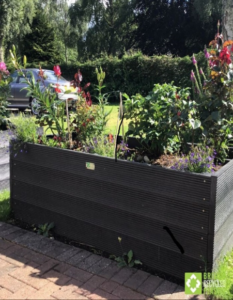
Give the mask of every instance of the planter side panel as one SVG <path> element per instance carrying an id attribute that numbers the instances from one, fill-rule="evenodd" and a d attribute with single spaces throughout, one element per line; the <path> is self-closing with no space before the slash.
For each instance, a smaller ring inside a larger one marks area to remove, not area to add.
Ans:
<path id="1" fill-rule="evenodd" d="M 214 241 L 214 263 L 221 256 L 225 254 L 229 250 L 233 247 L 233 161 L 230 161 L 224 168 L 220 174 L 217 178 L 216 204 L 215 219 L 215 225 L 214 232 L 215 236 Z"/>
<path id="2" fill-rule="evenodd" d="M 152 268 L 183 279 L 184 272 L 196 272 L 204 269 L 203 257 L 205 260 L 208 254 L 209 214 L 209 206 L 211 198 L 211 178 L 207 176 L 188 174 L 136 163 L 121 161 L 116 162 L 112 159 L 70 151 L 28 144 L 27 152 L 18 152 L 17 157 L 11 156 L 12 171 L 11 176 L 11 203 L 16 217 L 26 222 L 32 223 L 55 222 L 57 233 L 84 243 L 90 244 L 103 250 L 120 255 L 123 253 L 116 253 L 118 245 L 118 239 L 120 235 L 125 241 L 125 251 L 132 249 L 137 257 Z M 86 169 L 86 162 L 95 163 L 95 170 Z"/>

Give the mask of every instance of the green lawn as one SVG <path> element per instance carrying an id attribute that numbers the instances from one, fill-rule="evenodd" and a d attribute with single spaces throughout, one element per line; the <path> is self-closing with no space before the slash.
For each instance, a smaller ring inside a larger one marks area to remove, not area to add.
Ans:
<path id="1" fill-rule="evenodd" d="M 111 104 L 106 106 L 106 112 L 111 111 L 111 112 L 108 118 L 109 119 L 107 125 L 105 132 L 107 134 L 111 133 L 111 134 L 115 135 L 117 130 L 117 121 L 118 117 L 119 105 L 113 105 Z M 124 126 L 124 131 L 126 132 L 128 128 L 128 124 L 129 122 L 128 120 L 124 120 L 123 122 Z M 118 127 L 120 123 L 120 119 L 118 122 Z M 122 133 L 122 129 L 121 127 L 121 132 L 119 133 Z"/>
<path id="2" fill-rule="evenodd" d="M 5 221 L 9 218 L 10 212 L 10 191 L 8 190 L 2 190 L 4 191 L 0 191 L 0 221 Z"/>
<path id="3" fill-rule="evenodd" d="M 217 269 L 212 274 L 212 279 L 221 281 L 220 280 L 225 282 L 225 287 L 206 288 L 205 290 L 205 294 L 207 295 L 211 295 L 213 300 L 232 300 L 233 298 L 233 248 L 225 257 L 220 260 Z"/>

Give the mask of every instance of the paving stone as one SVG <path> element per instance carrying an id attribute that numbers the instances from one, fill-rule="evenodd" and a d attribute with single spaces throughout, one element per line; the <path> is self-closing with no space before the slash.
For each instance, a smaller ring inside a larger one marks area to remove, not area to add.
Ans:
<path id="1" fill-rule="evenodd" d="M 1 239 L 0 240 L 0 248 L 2 249 L 6 249 L 10 247 L 11 245 L 12 247 L 12 243 L 8 241 Z"/>
<path id="2" fill-rule="evenodd" d="M 12 253 L 5 257 L 2 257 L 0 254 L 0 257 L 9 263 L 18 267 L 23 267 L 30 262 L 29 260 L 14 254 L 15 253 Z"/>
<path id="3" fill-rule="evenodd" d="M 99 275 L 105 277 L 106 279 L 110 279 L 111 278 L 117 273 L 121 270 L 120 269 L 117 265 L 116 263 L 112 262 L 108 267 L 99 272 Z"/>
<path id="4" fill-rule="evenodd" d="M 15 243 L 20 244 L 24 246 L 29 248 L 30 249 L 36 250 L 37 249 L 37 245 L 45 238 L 41 236 L 31 232 L 26 233 L 26 234 L 16 238 L 14 240 Z"/>
<path id="5" fill-rule="evenodd" d="M 51 281 L 56 284 L 60 286 L 64 285 L 69 281 L 71 280 L 71 277 L 68 276 L 60 273 L 54 270 L 51 270 L 47 272 L 43 275 L 43 279 L 44 278 L 50 281 Z"/>
<path id="6" fill-rule="evenodd" d="M 12 297 L 13 293 L 5 289 L 0 289 L 0 299 L 8 299 L 6 298 L 10 299 L 14 299 Z"/>
<path id="7" fill-rule="evenodd" d="M 27 233 L 27 231 L 22 229 L 17 228 L 19 229 L 17 230 L 12 232 L 4 236 L 5 239 L 10 241 L 14 241 L 14 239 L 19 237 Z"/>
<path id="8" fill-rule="evenodd" d="M 81 251 L 75 255 L 71 257 L 71 258 L 67 260 L 67 264 L 68 263 L 74 266 L 78 266 L 78 264 L 86 258 L 90 256 L 91 254 L 91 253 L 85 250 L 83 250 Z"/>
<path id="9" fill-rule="evenodd" d="M 13 226 L 9 224 L 4 222 L 0 222 L 0 235 L 1 237 L 1 232 L 6 230 L 12 228 Z"/>
<path id="10" fill-rule="evenodd" d="M 90 294 L 94 292 L 93 291 L 99 287 L 106 279 L 102 277 L 100 277 L 96 275 L 95 275 L 87 281 L 81 288 L 82 292 L 85 296 Z"/>
<path id="11" fill-rule="evenodd" d="M 50 242 L 52 246 L 52 248 L 46 252 L 44 253 L 48 256 L 53 258 L 57 258 L 59 256 L 63 254 L 69 250 L 70 246 L 67 245 L 60 242 L 54 240 L 50 240 Z"/>
<path id="12" fill-rule="evenodd" d="M 9 275 L 5 275 L 1 277 L 0 278 L 0 286 L 3 288 L 8 290 L 13 293 L 18 291 L 20 289 L 25 287 L 26 285 L 22 282 L 16 279 L 9 276 Z"/>
<path id="13" fill-rule="evenodd" d="M 55 270 L 58 272 L 63 273 L 69 269 L 70 267 L 70 265 L 63 262 L 60 263 L 53 268 Z"/>
<path id="14" fill-rule="evenodd" d="M 170 282 L 166 280 L 164 280 L 153 293 L 153 297 L 155 297 L 161 299 L 168 299 L 171 295 L 176 289 L 178 286 L 177 284 Z"/>
<path id="15" fill-rule="evenodd" d="M 48 238 L 42 238 L 42 239 L 35 241 L 35 242 L 28 245 L 29 248 L 38 252 L 42 254 L 46 254 L 49 251 L 53 249 L 54 249 L 53 245 Z"/>
<path id="16" fill-rule="evenodd" d="M 29 296 L 35 294 L 37 290 L 30 286 L 26 286 L 26 288 L 23 288 L 19 290 L 15 293 L 11 294 L 8 298 L 6 297 L 5 299 L 11 299 L 9 300 L 15 299 L 13 300 L 18 299 L 28 299 Z M 39 299 L 38 297 L 37 299 Z"/>
<path id="17" fill-rule="evenodd" d="M 144 271 L 139 270 L 130 277 L 129 278 L 124 284 L 126 286 L 131 288 L 135 290 L 137 290 L 138 287 L 149 277 L 149 273 L 144 272 Z"/>
<path id="18" fill-rule="evenodd" d="M 107 291 L 108 293 L 112 293 L 119 285 L 117 282 L 111 281 L 105 281 L 100 287 L 100 289 Z"/>
<path id="19" fill-rule="evenodd" d="M 59 290 L 60 288 L 61 287 L 57 285 L 52 282 L 50 282 L 44 286 L 40 289 L 35 291 L 28 295 L 27 299 L 31 299 L 30 300 L 34 299 L 38 300 L 39 299 L 54 299 L 51 295 L 55 292 Z"/>
<path id="20" fill-rule="evenodd" d="M 138 288 L 137 291 L 148 296 L 152 296 L 153 294 L 153 293 L 163 281 L 163 279 L 157 276 L 150 275 L 146 280 L 146 281 L 141 284 Z"/>
<path id="21" fill-rule="evenodd" d="M 111 280 L 118 282 L 119 284 L 123 284 L 129 277 L 135 273 L 136 273 L 136 269 L 130 268 L 121 268 L 119 272 L 112 277 Z"/>
<path id="22" fill-rule="evenodd" d="M 72 247 L 72 248 L 64 253 L 56 257 L 56 259 L 62 262 L 67 262 L 70 258 L 74 256 L 78 253 L 82 251 L 81 250 L 80 248 L 76 248 Z"/>
<path id="23" fill-rule="evenodd" d="M 178 300 L 176 299 L 182 300 L 186 300 L 190 299 L 190 295 L 186 295 L 184 292 L 184 287 L 180 286 L 178 286 L 174 292 L 170 295 L 168 299 L 171 300 Z M 196 295 L 195 298 L 197 300 Z"/>
<path id="24" fill-rule="evenodd" d="M 34 274 L 38 276 L 42 276 L 45 272 L 47 272 L 52 269 L 56 266 L 58 265 L 58 261 L 57 261 L 53 259 L 50 259 L 44 263 L 36 268 L 33 273 Z"/>
<path id="25" fill-rule="evenodd" d="M 9 263 L 6 261 L 0 260 L 0 277 L 4 276 L 4 275 L 14 271 L 17 269 L 19 268 L 15 265 L 13 265 Z"/>
<path id="26" fill-rule="evenodd" d="M 15 232 L 15 231 L 19 230 L 18 227 L 14 227 L 13 226 L 9 227 L 9 228 L 2 231 L 0 231 L 0 236 L 3 238 L 11 233 Z"/>
<path id="27" fill-rule="evenodd" d="M 97 299 L 96 300 L 112 300 L 116 299 L 114 300 L 121 299 L 115 295 L 110 294 L 107 292 L 103 290 L 99 289 L 97 289 L 93 294 L 89 295 L 88 296 L 89 299 L 93 300 Z M 133 300 L 133 298 L 131 299 Z"/>
<path id="28" fill-rule="evenodd" d="M 31 251 L 24 255 L 24 258 L 37 263 L 40 265 L 48 261 L 50 258 L 41 254 L 35 252 L 31 250 Z"/>
<path id="29" fill-rule="evenodd" d="M 74 279 L 69 282 L 68 282 L 66 286 L 64 286 L 60 289 L 52 294 L 52 298 L 53 297 L 56 299 L 75 299 L 86 300 L 87 298 L 78 291 L 80 291 L 79 288 L 80 287 L 82 283 Z"/>
<path id="30" fill-rule="evenodd" d="M 77 280 L 84 283 L 88 280 L 94 275 L 90 273 L 80 269 L 74 267 L 70 267 L 64 274 Z"/>
<path id="31" fill-rule="evenodd" d="M 111 265 L 112 261 L 111 260 L 106 258 L 102 258 L 102 259 L 91 266 L 87 269 L 87 271 L 92 273 L 95 274 L 99 274 L 99 273 L 110 265 Z"/>
<path id="32" fill-rule="evenodd" d="M 120 298 L 121 299 L 144 299 L 148 298 L 146 296 L 141 294 L 134 291 L 129 288 L 123 286 L 119 286 L 116 290 L 113 291 L 113 295 L 114 295 Z"/>
<path id="33" fill-rule="evenodd" d="M 36 289 L 39 289 L 48 283 L 49 281 L 43 278 L 39 277 L 35 276 L 37 275 L 32 274 L 33 270 L 33 268 L 29 268 L 25 267 L 27 268 L 19 268 L 18 270 L 14 271 L 9 274 L 10 276 L 23 282 L 31 286 Z"/>
<path id="34" fill-rule="evenodd" d="M 87 270 L 93 265 L 101 260 L 102 258 L 101 256 L 93 254 L 91 254 L 91 255 L 84 259 L 84 260 L 77 264 L 77 268 L 78 267 L 82 269 Z"/>

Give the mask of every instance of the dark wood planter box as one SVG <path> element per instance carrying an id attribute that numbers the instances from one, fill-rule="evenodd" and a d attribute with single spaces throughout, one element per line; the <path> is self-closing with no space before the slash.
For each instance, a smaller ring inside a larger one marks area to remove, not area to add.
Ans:
<path id="1" fill-rule="evenodd" d="M 11 183 L 11 205 L 15 218 L 33 224 L 40 224 L 48 222 L 55 222 L 55 232 L 60 235 L 87 244 L 116 255 L 122 255 L 122 251 L 117 238 L 122 237 L 122 246 L 125 252 L 132 249 L 137 259 L 141 260 L 145 266 L 183 280 L 185 272 L 198 272 L 211 271 L 217 258 L 233 245 L 233 161 L 231 161 L 214 174 L 201 175 L 192 173 L 186 173 L 149 165 L 112 159 L 95 155 L 31 144 L 25 144 L 26 148 L 21 152 L 12 151 L 10 161 Z M 95 170 L 88 169 L 86 163 L 94 163 Z"/>

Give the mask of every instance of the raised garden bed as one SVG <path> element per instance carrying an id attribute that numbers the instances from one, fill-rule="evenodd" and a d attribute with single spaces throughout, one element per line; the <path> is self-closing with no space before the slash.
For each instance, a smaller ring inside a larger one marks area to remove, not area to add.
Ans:
<path id="1" fill-rule="evenodd" d="M 10 160 L 11 186 L 11 207 L 16 219 L 33 224 L 40 224 L 48 222 L 55 222 L 55 233 L 88 244 L 107 252 L 122 256 L 122 250 L 119 244 L 118 237 L 122 238 L 122 246 L 124 251 L 133 250 L 135 257 L 155 271 L 159 271 L 183 280 L 185 272 L 198 272 L 211 271 L 217 258 L 233 245 L 233 161 L 229 162 L 216 173 L 207 175 L 181 172 L 149 165 L 107 158 L 95 155 L 31 144 L 25 144 L 24 151 L 12 151 Z"/>

